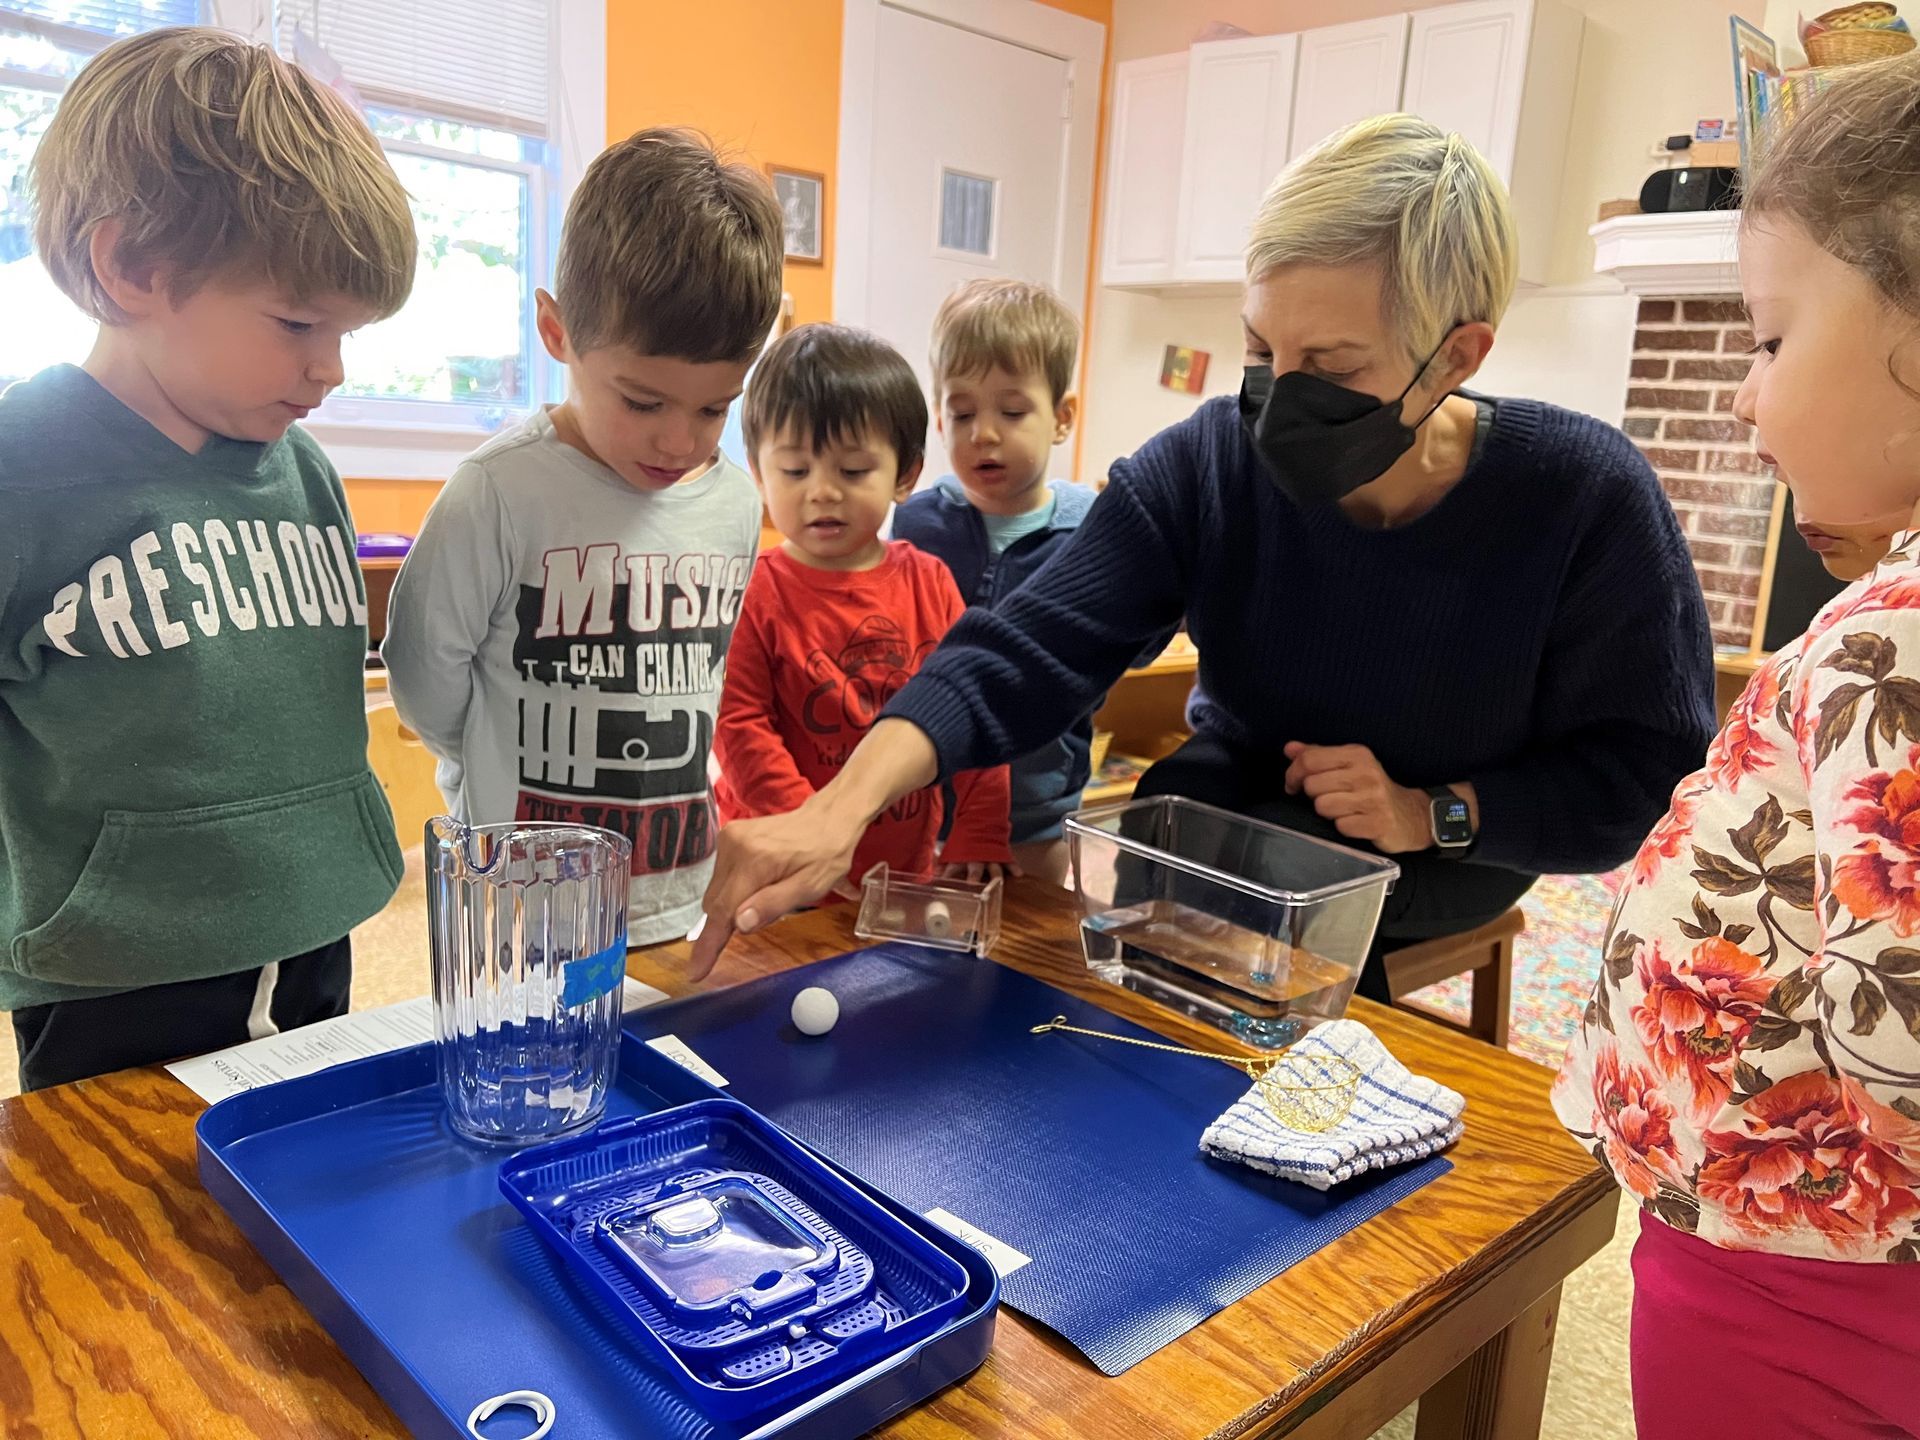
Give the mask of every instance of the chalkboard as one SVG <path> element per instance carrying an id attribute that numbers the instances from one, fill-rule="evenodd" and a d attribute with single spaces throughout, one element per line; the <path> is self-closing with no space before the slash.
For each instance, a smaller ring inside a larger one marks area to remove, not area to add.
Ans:
<path id="1" fill-rule="evenodd" d="M 1776 508 L 1778 523 L 1770 527 L 1773 552 L 1762 622 L 1761 649 L 1772 653 L 1803 634 L 1818 611 L 1844 588 L 1846 583 L 1830 575 L 1797 531 L 1791 496 L 1782 489 L 1785 504 Z"/>

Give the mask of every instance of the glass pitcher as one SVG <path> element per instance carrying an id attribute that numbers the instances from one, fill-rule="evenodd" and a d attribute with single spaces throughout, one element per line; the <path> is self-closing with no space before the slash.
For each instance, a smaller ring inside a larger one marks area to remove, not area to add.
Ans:
<path id="1" fill-rule="evenodd" d="M 631 843 L 612 831 L 582 826 L 537 824 L 468 826 L 443 815 L 427 823 L 425 852 L 438 1069 L 450 1120 L 461 1135 L 486 1143 L 518 1145 L 560 1137 L 591 1125 L 601 1117 L 615 1070 L 622 1009 Z"/>

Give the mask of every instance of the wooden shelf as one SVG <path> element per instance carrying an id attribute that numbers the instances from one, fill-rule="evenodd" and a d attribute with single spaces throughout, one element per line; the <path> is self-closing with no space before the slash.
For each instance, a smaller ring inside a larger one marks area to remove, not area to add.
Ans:
<path id="1" fill-rule="evenodd" d="M 1081 804 L 1087 807 L 1114 802 L 1131 797 L 1138 783 L 1138 776 L 1127 780 L 1106 784 L 1091 785 L 1082 792 Z"/>
<path id="2" fill-rule="evenodd" d="M 1715 658 L 1715 669 L 1718 674 L 1730 676 L 1751 677 L 1771 656 L 1767 653 L 1716 653 Z"/>
<path id="3" fill-rule="evenodd" d="M 1198 653 L 1189 636 L 1178 633 L 1162 653 L 1144 665 L 1129 670 L 1116 682 L 1094 720 L 1095 729 L 1111 732 L 1115 752 L 1151 761 L 1164 757 L 1188 738 L 1184 711 L 1198 665 Z"/>
<path id="4" fill-rule="evenodd" d="M 1130 669 L 1120 683 L 1124 684 L 1130 677 L 1170 674 L 1189 674 L 1197 671 L 1198 652 L 1190 638 L 1184 632 L 1177 634 L 1161 654 L 1145 665 Z"/>
<path id="5" fill-rule="evenodd" d="M 1728 714 L 1761 666 L 1771 657 L 1765 652 L 1725 652 L 1715 654 L 1716 707 L 1719 720 L 1724 724 Z"/>

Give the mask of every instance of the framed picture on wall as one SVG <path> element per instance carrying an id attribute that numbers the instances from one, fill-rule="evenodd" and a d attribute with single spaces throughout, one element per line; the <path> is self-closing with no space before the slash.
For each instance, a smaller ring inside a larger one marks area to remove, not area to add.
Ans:
<path id="1" fill-rule="evenodd" d="M 768 171 L 783 216 L 785 229 L 785 259 L 792 264 L 823 264 L 825 176 L 818 173 L 770 165 Z"/>

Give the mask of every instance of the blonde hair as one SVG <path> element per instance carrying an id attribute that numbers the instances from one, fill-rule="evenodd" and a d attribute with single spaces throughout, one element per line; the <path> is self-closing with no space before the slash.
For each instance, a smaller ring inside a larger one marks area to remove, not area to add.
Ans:
<path id="1" fill-rule="evenodd" d="M 641 130 L 603 151 L 588 168 L 567 210 L 556 275 L 555 299 L 575 353 L 618 343 L 646 355 L 668 356 L 698 363 L 751 361 L 763 346 L 778 314 L 782 292 L 784 224 L 768 181 L 746 164 L 725 162 L 702 135 L 676 127 Z"/>
<path id="2" fill-rule="evenodd" d="M 1250 282 L 1278 266 L 1376 264 L 1383 271 L 1383 308 L 1411 358 L 1422 359 L 1458 324 L 1473 322 L 1499 323 L 1511 298 L 1517 279 L 1517 239 L 1505 189 L 1487 161 L 1464 140 L 1412 115 L 1394 114 L 1363 120 L 1333 134 L 1282 170 L 1262 200 L 1246 248 L 1246 268 Z"/>
<path id="3" fill-rule="evenodd" d="M 1078 344 L 1078 323 L 1063 301 L 1047 287 L 1018 280 L 982 278 L 961 283 L 943 301 L 932 326 L 930 366 L 936 397 L 950 378 L 978 375 L 996 367 L 1015 373 L 1043 373 L 1056 406 L 1072 388 Z"/>
<path id="4" fill-rule="evenodd" d="M 404 190 L 370 131 L 343 99 L 263 47 L 211 28 L 185 27 L 160 30 L 114 43 L 86 65 L 65 95 L 32 161 L 36 248 L 57 285 L 87 313 L 109 324 L 125 319 L 94 273 L 89 246 L 103 223 L 119 222 L 115 262 L 127 270 L 166 266 L 169 296 L 180 301 L 211 279 L 265 280 L 300 300 L 327 294 L 351 297 L 385 318 L 403 306 L 413 283 L 417 241 Z"/>
<path id="5" fill-rule="evenodd" d="M 1897 57 L 1822 71 L 1827 86 L 1774 137 L 1742 197 L 1743 225 L 1763 216 L 1785 218 L 1799 225 L 1821 248 L 1866 275 L 1892 306 L 1920 315 L 1920 50 Z"/>

